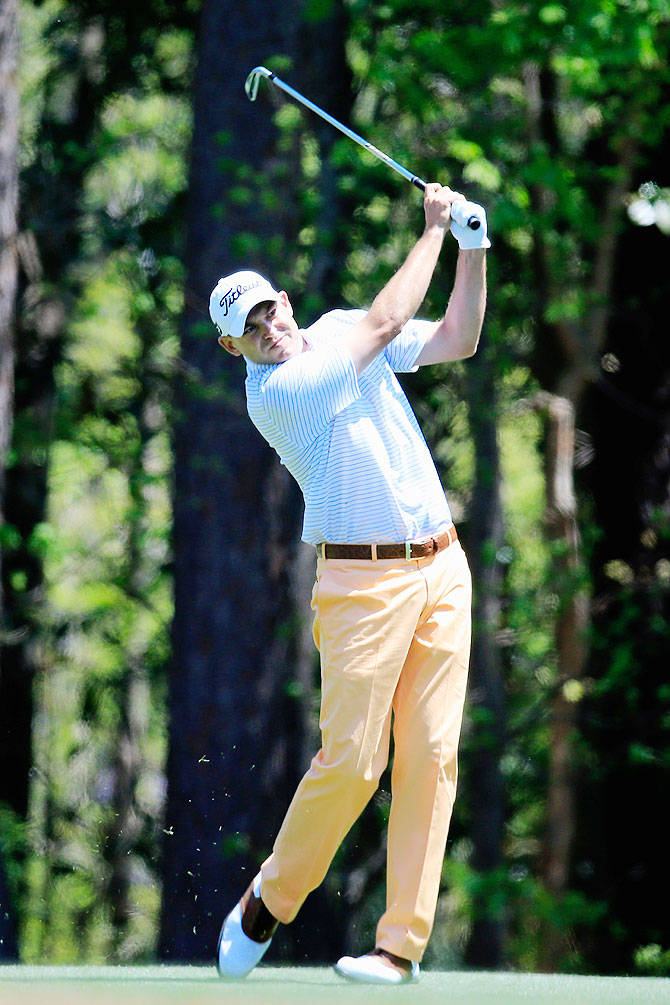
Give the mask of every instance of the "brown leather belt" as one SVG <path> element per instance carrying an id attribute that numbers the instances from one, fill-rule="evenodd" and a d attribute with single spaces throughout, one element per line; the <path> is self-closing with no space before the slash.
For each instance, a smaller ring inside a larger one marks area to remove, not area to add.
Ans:
<path id="1" fill-rule="evenodd" d="M 317 544 L 316 549 L 318 557 L 324 559 L 356 559 L 373 561 L 387 559 L 400 559 L 409 560 L 429 557 L 446 548 L 457 540 L 456 527 L 452 524 L 445 532 L 424 541 L 414 542 L 367 544 L 351 544 L 323 543 Z"/>

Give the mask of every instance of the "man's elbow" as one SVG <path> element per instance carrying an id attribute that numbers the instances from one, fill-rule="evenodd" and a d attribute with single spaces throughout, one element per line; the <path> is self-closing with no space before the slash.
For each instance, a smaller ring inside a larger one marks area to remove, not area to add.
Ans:
<path id="1" fill-rule="evenodd" d="M 462 359 L 467 359 L 473 357 L 476 353 L 479 345 L 481 330 L 479 330 L 473 337 L 469 339 L 462 345 L 462 349 L 460 357 Z"/>
<path id="2" fill-rule="evenodd" d="M 371 310 L 366 318 L 368 331 L 373 339 L 377 342 L 380 350 L 390 343 L 400 332 L 407 320 L 390 312 L 375 311 Z"/>

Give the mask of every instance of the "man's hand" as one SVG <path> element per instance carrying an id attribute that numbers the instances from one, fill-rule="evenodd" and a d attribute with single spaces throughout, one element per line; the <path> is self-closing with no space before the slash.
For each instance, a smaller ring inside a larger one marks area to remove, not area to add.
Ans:
<path id="1" fill-rule="evenodd" d="M 456 239 L 461 250 L 486 249 L 491 246 L 487 233 L 486 213 L 482 207 L 473 203 L 468 203 L 463 195 L 437 183 L 431 183 L 426 186 L 424 197 L 424 209 L 426 220 L 426 229 L 436 226 L 444 229 L 449 228 Z M 480 222 L 480 226 L 473 230 L 467 226 L 464 216 L 476 216 Z M 452 213 L 453 203 L 460 203 L 467 208 L 467 213 Z"/>
<path id="2" fill-rule="evenodd" d="M 486 213 L 483 207 L 475 203 L 465 201 L 458 203 L 457 207 L 452 207 L 451 233 L 456 239 L 461 250 L 487 249 L 492 245 L 487 235 L 487 222 Z M 468 224 L 473 218 L 480 224 L 473 229 Z"/>
<path id="3" fill-rule="evenodd" d="M 461 194 L 453 191 L 447 186 L 443 186 L 438 183 L 428 183 L 424 192 L 424 210 L 427 230 L 434 226 L 446 230 L 451 226 L 451 204 L 456 201 L 463 201 L 465 197 Z"/>

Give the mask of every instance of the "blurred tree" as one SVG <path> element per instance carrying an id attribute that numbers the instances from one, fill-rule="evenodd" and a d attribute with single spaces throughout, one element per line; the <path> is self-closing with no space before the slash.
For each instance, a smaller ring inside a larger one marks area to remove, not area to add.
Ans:
<path id="1" fill-rule="evenodd" d="M 13 716 L 12 743 L 17 748 L 29 741 L 32 664 L 52 663 L 38 683 L 37 758 L 31 797 L 31 839 L 35 853 L 25 881 L 30 905 L 23 918 L 27 953 L 85 957 L 105 927 L 99 923 L 109 909 L 116 926 L 102 951 L 122 960 L 145 953 L 156 933 L 145 934 L 143 911 L 128 903 L 128 877 L 134 876 L 134 897 L 148 885 L 162 805 L 155 797 L 155 717 L 149 715 L 147 694 L 162 658 L 161 631 L 170 615 L 163 607 L 160 489 L 165 438 L 170 305 L 179 296 L 174 257 L 180 232 L 167 208 L 179 195 L 179 163 L 188 129 L 178 96 L 188 87 L 188 49 L 179 33 L 191 20 L 193 4 L 104 5 L 83 1 L 75 4 L 25 5 L 22 67 L 24 91 L 22 192 L 24 285 L 22 293 L 14 445 L 8 481 L 8 513 L 14 546 L 5 569 L 14 642 L 5 652 L 27 685 L 5 709 Z M 77 493 L 87 481 L 92 514 L 100 496 L 117 487 L 119 527 L 107 528 L 107 514 L 98 512 L 81 533 Z M 81 558 L 94 538 L 101 551 L 84 556 L 72 595 L 66 551 Z M 11 779 L 26 792 L 29 757 Z M 128 483 L 131 505 L 118 495 L 117 471 Z M 70 494 L 64 534 L 61 487 Z M 90 756 L 82 767 L 82 736 L 87 736 Z M 124 329 L 132 316 L 140 342 Z M 154 736 L 138 728 L 150 721 Z M 107 533 L 119 540 L 111 549 Z"/>
<path id="2" fill-rule="evenodd" d="M 662 828 L 655 823 L 668 781 L 670 741 L 670 691 L 667 672 L 670 641 L 670 351 L 666 332 L 670 297 L 667 275 L 670 232 L 667 221 L 667 192 L 658 184 L 666 180 L 669 149 L 667 129 L 661 143 L 646 145 L 644 133 L 633 180 L 647 206 L 646 227 L 629 224 L 617 250 L 608 329 L 598 377 L 588 391 L 585 404 L 589 422 L 591 462 L 577 473 L 597 533 L 591 549 L 590 567 L 594 585 L 594 642 L 580 726 L 589 752 L 579 788 L 580 829 L 576 860 L 577 882 L 591 898 L 607 901 L 608 910 L 589 939 L 589 959 L 599 973 L 629 972 L 646 946 L 667 949 L 669 940 L 666 899 L 658 878 L 665 872 L 666 844 Z M 670 91 L 667 82 L 659 98 L 659 107 L 666 107 Z"/>
<path id="3" fill-rule="evenodd" d="M 467 361 L 467 381 L 470 422 L 475 453 L 475 477 L 467 520 L 466 545 L 473 577 L 473 638 L 468 698 L 472 729 L 468 757 L 468 783 L 466 799 L 470 810 L 470 835 L 473 846 L 471 865 L 480 882 L 474 888 L 472 903 L 472 927 L 465 954 L 467 964 L 474 967 L 499 968 L 504 963 L 505 917 L 492 877 L 499 879 L 503 862 L 503 844 L 506 804 L 501 762 L 505 750 L 506 716 L 502 652 L 498 639 L 502 625 L 503 569 L 500 557 L 505 540 L 501 493 L 501 469 L 498 437 L 499 409 L 496 381 L 499 365 L 495 358 L 496 346 L 487 325 L 483 343 L 474 358 Z"/>
<path id="4" fill-rule="evenodd" d="M 4 571 L 8 623 L 12 632 L 3 657 L 22 686 L 15 689 L 8 712 L 13 722 L 25 725 L 14 730 L 13 745 L 23 768 L 15 773 L 13 784 L 22 784 L 25 796 L 30 756 L 25 737 L 31 715 L 30 683 L 34 669 L 31 645 L 37 630 L 42 575 L 41 558 L 33 536 L 45 519 L 49 449 L 54 433 L 54 370 L 62 356 L 66 325 L 78 289 L 77 266 L 87 251 L 81 211 L 82 192 L 87 172 L 105 153 L 105 138 L 98 132 L 101 112 L 108 97 L 118 89 L 138 83 L 161 30 L 161 18 L 176 26 L 189 22 L 191 5 L 161 0 L 141 8 L 132 3 L 102 5 L 95 0 L 57 4 L 40 11 L 39 39 L 29 38 L 34 48 L 48 47 L 48 57 L 34 52 L 24 58 L 40 65 L 29 70 L 23 143 L 21 223 L 25 280 L 18 319 L 20 337 L 17 341 L 15 427 L 11 466 L 7 474 L 6 517 L 14 532 Z M 28 4 L 24 24 L 35 20 L 35 10 Z M 164 87 L 174 87 L 174 81 L 163 75 Z"/>
<path id="5" fill-rule="evenodd" d="M 18 91 L 16 87 L 18 40 L 17 3 L 11 2 L 3 6 L 0 16 L 0 121 L 0 216 L 0 507 L 2 502 L 4 483 L 4 471 L 11 439 L 13 411 L 14 327 L 14 313 L 17 278 L 18 149 Z"/>
<path id="6" fill-rule="evenodd" d="M 179 297 L 180 272 L 170 281 L 167 261 L 122 250 L 92 268 L 69 326 L 68 347 L 56 374 L 59 435 L 52 446 L 49 479 L 49 534 L 44 528 L 45 604 L 41 625 L 41 658 L 48 671 L 38 675 L 36 684 L 35 761 L 31 791 L 30 838 L 35 852 L 29 870 L 29 899 L 25 908 L 23 949 L 26 959 L 127 961 L 146 957 L 154 951 L 160 892 L 156 861 L 163 806 L 164 726 L 162 712 L 170 614 L 169 547 L 169 457 L 167 376 L 177 344 L 172 332 L 179 309 L 169 310 L 164 298 Z M 107 169 L 118 178 L 119 150 L 107 158 Z"/>
<path id="7" fill-rule="evenodd" d="M 6 532 L 4 517 L 5 468 L 10 444 L 13 416 L 15 299 L 17 283 L 18 140 L 18 99 L 17 76 L 18 38 L 18 0 L 9 0 L 0 7 L 0 549 L 4 551 Z M 10 703 L 11 691 L 20 684 L 0 663 L 0 760 L 3 783 L 0 787 L 0 800 L 9 800 L 16 811 L 25 812 L 24 801 L 12 798 L 15 794 L 5 781 L 21 768 L 13 761 L 11 744 L 7 743 L 7 734 L 13 724 L 7 719 L 4 711 Z M 0 959 L 16 959 L 18 953 L 14 911 L 3 863 L 3 847 L 0 834 Z M 5 617 L 2 583 L 0 578 L 0 643 L 6 638 L 7 624 Z"/>
<path id="8" fill-rule="evenodd" d="M 559 678 L 551 702 L 551 729 L 548 756 L 548 786 L 546 802 L 546 827 L 542 861 L 543 876 L 546 888 L 558 898 L 563 898 L 570 884 L 573 846 L 577 827 L 575 799 L 574 750 L 578 703 L 582 694 L 581 683 L 588 653 L 587 627 L 589 618 L 589 597 L 582 584 L 583 576 L 580 534 L 577 519 L 577 504 L 573 476 L 575 448 L 575 416 L 573 403 L 562 396 L 540 391 L 534 400 L 546 423 L 545 462 L 545 529 L 552 546 L 552 570 L 559 601 L 555 627 L 556 650 Z M 549 969 L 555 969 L 564 951 L 564 933 L 553 923 L 545 927 L 540 948 L 541 958 Z"/>
<path id="9" fill-rule="evenodd" d="M 309 306 L 318 306 L 332 286 L 337 199 L 317 142 L 290 127 L 281 141 L 262 93 L 255 107 L 244 97 L 244 79 L 253 66 L 267 61 L 276 69 L 296 65 L 296 83 L 319 81 L 316 93 L 337 115 L 346 116 L 344 33 L 333 28 L 343 11 L 339 3 L 324 11 L 306 4 L 248 4 L 242 19 L 228 2 L 205 0 L 199 31 L 187 238 L 187 307 L 182 321 L 181 366 L 176 389 L 174 532 L 175 609 L 170 687 L 170 743 L 163 865 L 164 897 L 159 953 L 165 959 L 212 959 L 223 914 L 236 902 L 268 851 L 305 763 L 305 702 L 312 702 L 294 668 L 301 632 L 298 625 L 309 598 L 301 595 L 297 614 L 295 588 L 302 505 L 298 488 L 247 418 L 243 392 L 244 366 L 220 350 L 207 311 L 209 293 L 219 276 L 243 267 L 258 268 L 299 301 L 303 283 L 311 293 Z M 338 949 L 338 925 L 325 907 L 283 936 L 287 947 L 301 930 L 299 953 L 331 954 Z M 320 228 L 316 249 L 300 243 L 301 215 L 309 201 Z M 298 186 L 305 158 L 311 159 L 311 175 L 302 192 Z M 287 126 L 300 120 L 294 108 L 285 107 L 283 118 Z M 321 170 L 326 173 L 325 191 L 320 191 Z M 324 67 L 319 53 L 328 51 L 328 66 Z M 276 25 L 283 25 L 279 52 Z"/>
<path id="10" fill-rule="evenodd" d="M 577 738 L 581 680 L 587 667 L 590 614 L 585 558 L 570 475 L 576 454 L 574 426 L 583 414 L 585 392 L 598 379 L 615 292 L 615 264 L 625 222 L 624 206 L 641 146 L 659 141 L 658 109 L 667 75 L 670 14 L 666 4 L 654 4 L 650 10 L 601 4 L 597 16 L 576 5 L 568 22 L 561 13 L 550 34 L 541 10 L 537 52 L 523 64 L 529 143 L 529 191 L 534 217 L 534 260 L 537 301 L 534 370 L 543 387 L 553 394 L 546 448 L 548 475 L 547 529 L 554 556 L 559 603 L 556 622 L 557 686 L 552 712 L 544 867 L 545 887 L 562 901 L 572 880 L 574 838 L 576 832 Z M 545 927 L 541 959 L 543 967 L 557 968 L 570 950 L 569 926 L 550 924 Z M 598 103 L 599 123 L 581 144 L 571 125 L 566 100 L 568 95 L 585 116 L 590 103 Z M 587 55 L 589 71 L 579 62 Z"/>

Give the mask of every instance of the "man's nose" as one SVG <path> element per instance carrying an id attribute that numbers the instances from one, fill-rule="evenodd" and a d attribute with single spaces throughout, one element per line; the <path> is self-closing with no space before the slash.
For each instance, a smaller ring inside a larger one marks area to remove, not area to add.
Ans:
<path id="1" fill-rule="evenodd" d="M 272 321 L 264 321 L 262 324 L 261 338 L 267 340 L 268 342 L 275 338 L 275 334 L 272 325 Z"/>

